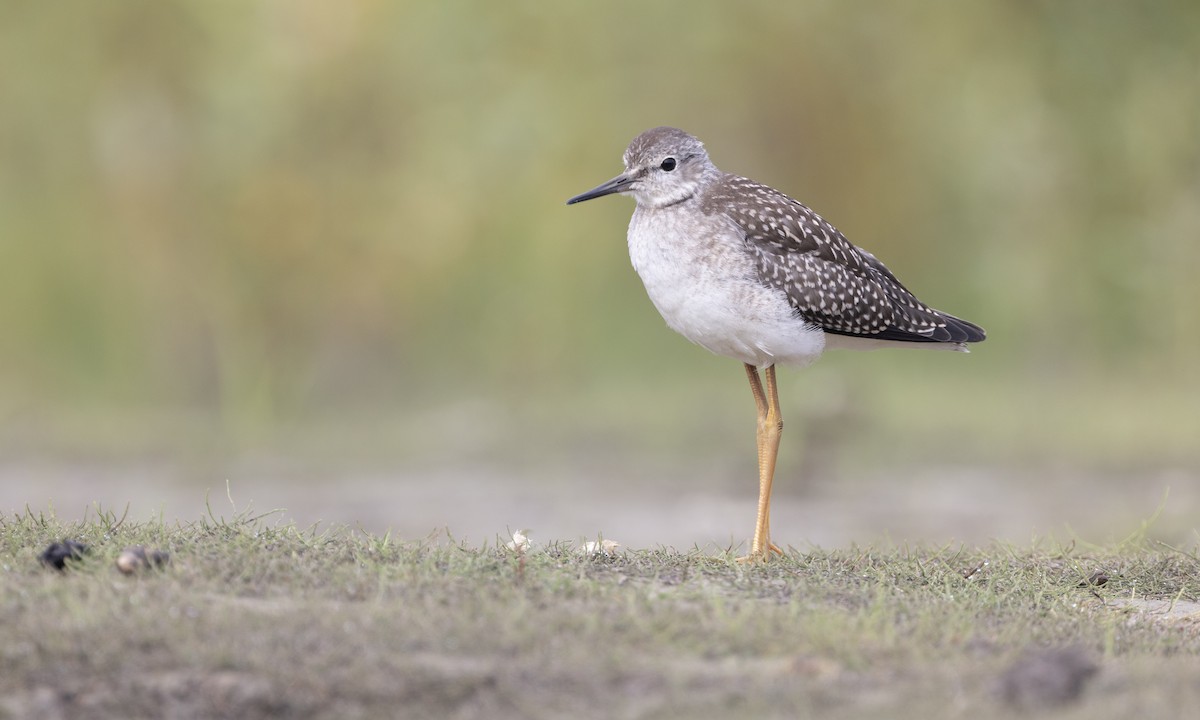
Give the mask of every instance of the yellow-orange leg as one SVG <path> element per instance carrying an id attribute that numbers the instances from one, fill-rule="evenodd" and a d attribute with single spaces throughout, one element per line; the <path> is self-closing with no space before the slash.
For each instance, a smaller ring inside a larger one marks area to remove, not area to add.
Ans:
<path id="1" fill-rule="evenodd" d="M 739 559 L 743 561 L 767 559 L 771 553 L 783 554 L 781 550 L 770 541 L 769 518 L 771 489 L 783 424 L 779 403 L 774 365 L 765 370 L 766 383 L 765 390 L 756 367 L 747 363 L 745 367 L 758 412 L 757 423 L 757 436 L 759 479 L 760 484 L 756 527 L 749 555 Z"/>

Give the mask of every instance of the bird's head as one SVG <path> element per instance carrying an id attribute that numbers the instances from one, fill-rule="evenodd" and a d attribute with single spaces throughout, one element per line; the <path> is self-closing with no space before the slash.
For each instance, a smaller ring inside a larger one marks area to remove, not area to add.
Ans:
<path id="1" fill-rule="evenodd" d="M 676 204 L 693 196 L 719 173 L 710 160 L 701 142 L 692 135 L 673 127 L 659 127 L 643 132 L 632 141 L 624 153 L 625 172 L 593 189 L 571 198 L 566 204 L 572 204 L 615 193 L 632 195 L 640 206 L 655 208 Z"/>

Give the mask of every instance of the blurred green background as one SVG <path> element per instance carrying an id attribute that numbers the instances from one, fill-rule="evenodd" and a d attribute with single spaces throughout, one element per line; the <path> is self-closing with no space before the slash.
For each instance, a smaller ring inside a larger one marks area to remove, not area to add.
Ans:
<path id="1" fill-rule="evenodd" d="M 463 477 L 504 467 L 497 481 L 646 487 L 685 493 L 690 483 L 739 498 L 753 494 L 753 409 L 740 366 L 697 349 L 664 328 L 629 265 L 623 234 L 633 203 L 620 197 L 569 208 L 562 201 L 616 174 L 628 139 L 655 124 L 679 125 L 704 139 L 717 166 L 776 186 L 808 204 L 889 265 L 924 301 L 985 326 L 990 339 L 971 353 L 830 353 L 813 369 L 781 374 L 787 424 L 779 492 L 814 493 L 870 477 L 891 488 L 918 468 L 979 468 L 997 488 L 1067 484 L 1063 502 L 1086 502 L 1097 487 L 1140 488 L 1131 512 L 1150 512 L 1169 484 L 1175 508 L 1195 509 L 1200 456 L 1200 5 L 1188 0 L 1147 4 L 1073 1 L 717 3 L 145 2 L 4 3 L 0 12 L 0 448 L 9 466 L 7 505 L 44 503 L 35 465 L 163 462 L 185 487 L 221 484 L 244 457 L 279 457 L 353 493 L 340 468 L 369 467 L 425 487 L 426 502 L 463 493 L 412 468 Z M 125 491 L 154 498 L 162 484 L 151 471 Z M 950 471 L 950 486 L 988 485 Z"/>

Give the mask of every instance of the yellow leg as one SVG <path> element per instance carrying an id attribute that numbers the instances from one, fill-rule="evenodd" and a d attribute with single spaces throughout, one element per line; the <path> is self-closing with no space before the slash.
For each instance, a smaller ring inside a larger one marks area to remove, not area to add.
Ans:
<path id="1" fill-rule="evenodd" d="M 756 367 L 747 363 L 745 367 L 758 412 L 757 428 L 758 463 L 760 488 L 756 526 L 750 554 L 741 561 L 768 559 L 771 553 L 783 554 L 781 550 L 770 541 L 769 518 L 771 489 L 783 424 L 779 406 L 778 393 L 774 365 L 765 370 L 766 382 L 765 392 Z"/>

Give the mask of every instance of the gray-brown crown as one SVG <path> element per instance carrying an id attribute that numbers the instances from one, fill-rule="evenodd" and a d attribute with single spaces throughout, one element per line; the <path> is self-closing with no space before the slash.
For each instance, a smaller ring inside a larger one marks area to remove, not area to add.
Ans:
<path id="1" fill-rule="evenodd" d="M 708 158 L 703 143 L 693 135 L 674 127 L 661 126 L 643 132 L 632 140 L 624 153 L 623 160 L 627 168 L 634 168 L 659 163 L 666 157 L 671 156 Z"/>

